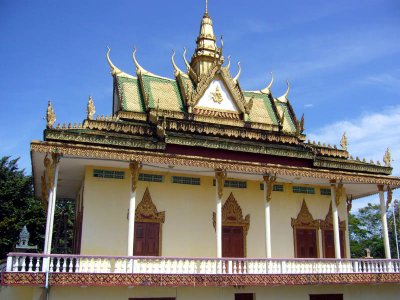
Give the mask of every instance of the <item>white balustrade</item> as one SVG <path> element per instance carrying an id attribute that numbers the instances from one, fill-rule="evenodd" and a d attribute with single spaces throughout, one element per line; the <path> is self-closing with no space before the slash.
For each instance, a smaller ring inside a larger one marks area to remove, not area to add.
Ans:
<path id="1" fill-rule="evenodd" d="M 400 260 L 372 259 L 276 259 L 247 259 L 225 258 L 221 259 L 213 258 L 179 258 L 157 257 L 116 257 L 94 256 L 64 255 L 49 255 L 18 253 L 10 253 L 7 259 L 6 272 L 45 272 L 48 268 L 49 272 L 62 273 L 118 273 L 129 274 L 133 273 L 152 274 L 319 274 L 342 273 L 400 273 Z"/>

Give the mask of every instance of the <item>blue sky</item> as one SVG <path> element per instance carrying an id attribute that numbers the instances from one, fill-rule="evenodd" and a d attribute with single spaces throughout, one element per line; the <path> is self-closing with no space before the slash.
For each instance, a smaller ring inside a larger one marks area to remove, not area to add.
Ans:
<path id="1" fill-rule="evenodd" d="M 233 73 L 238 59 L 242 64 L 241 87 L 247 90 L 261 89 L 269 82 L 271 70 L 276 78 L 272 91 L 276 97 L 284 93 L 286 78 L 291 82 L 290 100 L 298 116 L 305 112 L 306 132 L 309 138 L 338 144 L 344 130 L 348 135 L 352 155 L 381 161 L 387 146 L 391 147 L 395 175 L 400 175 L 400 37 L 400 2 L 396 0 L 340 0 L 268 1 L 262 0 L 244 1 L 210 0 L 209 9 L 217 36 L 224 35 L 224 56 L 232 55 Z M 183 47 L 187 47 L 189 58 L 194 48 L 204 7 L 203 0 L 147 1 L 41 1 L 0 1 L 0 52 L 2 71 L 0 83 L 0 98 L 3 105 L 0 114 L 0 154 L 21 157 L 20 166 L 30 173 L 29 141 L 42 139 L 46 106 L 49 99 L 53 101 L 58 123 L 80 122 L 84 119 L 88 95 L 93 96 L 98 114 L 111 114 L 112 80 L 105 57 L 107 44 L 112 48 L 111 57 L 115 65 L 126 72 L 133 74 L 135 70 L 131 57 L 133 46 L 137 47 L 137 58 L 144 68 L 159 75 L 173 78 L 173 71 L 170 61 L 172 47 L 181 57 Z M 176 61 L 184 70 L 182 59 Z"/>

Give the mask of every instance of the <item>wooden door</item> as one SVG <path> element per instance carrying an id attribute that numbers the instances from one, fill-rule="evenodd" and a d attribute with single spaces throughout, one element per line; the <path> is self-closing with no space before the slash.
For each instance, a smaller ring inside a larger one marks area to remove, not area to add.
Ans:
<path id="1" fill-rule="evenodd" d="M 296 229 L 296 257 L 299 258 L 317 258 L 317 245 L 316 230 L 314 229 Z"/>
<path id="2" fill-rule="evenodd" d="M 324 230 L 323 233 L 324 256 L 326 258 L 335 258 L 334 236 L 334 234 L 333 230 Z M 340 229 L 339 233 L 340 241 L 340 247 L 341 257 L 343 258 L 345 257 L 344 248 L 344 231 Z"/>
<path id="3" fill-rule="evenodd" d="M 135 222 L 135 231 L 134 254 L 138 256 L 159 256 L 159 233 L 160 223 Z"/>
<path id="4" fill-rule="evenodd" d="M 243 232 L 243 228 L 239 226 L 222 226 L 222 257 L 231 257 L 244 258 L 244 247 Z"/>

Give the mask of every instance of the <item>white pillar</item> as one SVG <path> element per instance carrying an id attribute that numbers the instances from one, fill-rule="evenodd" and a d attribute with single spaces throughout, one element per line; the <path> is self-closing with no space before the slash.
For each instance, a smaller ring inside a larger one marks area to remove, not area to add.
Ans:
<path id="1" fill-rule="evenodd" d="M 59 166 L 60 155 L 56 154 L 53 154 L 52 157 L 53 160 L 51 168 L 47 168 L 46 172 L 53 172 L 52 177 L 53 181 L 51 182 L 50 187 L 48 194 L 48 206 L 47 213 L 46 228 L 45 237 L 44 254 L 50 254 L 51 252 L 52 239 L 54 219 L 55 207 L 56 196 L 58 176 Z M 48 177 L 51 178 L 51 176 Z"/>
<path id="2" fill-rule="evenodd" d="M 385 255 L 386 259 L 391 259 L 391 255 L 389 242 L 388 231 L 387 221 L 386 210 L 384 195 L 383 185 L 378 185 L 379 195 L 380 201 L 381 217 L 383 234 L 384 242 Z"/>
<path id="3" fill-rule="evenodd" d="M 225 175 L 223 171 L 221 170 L 217 170 L 215 171 L 216 183 L 216 236 L 217 254 L 217 258 L 222 258 L 222 200 L 224 184 Z"/>
<path id="4" fill-rule="evenodd" d="M 270 205 L 272 188 L 273 184 L 276 180 L 276 176 L 273 177 L 269 175 L 265 175 L 264 177 L 263 175 L 264 185 L 264 202 L 265 224 L 265 248 L 266 258 L 270 258 L 272 257 L 271 250 L 271 238 L 270 217 Z"/>
<path id="5" fill-rule="evenodd" d="M 134 254 L 134 230 L 135 220 L 136 198 L 136 191 L 139 174 L 139 172 L 141 168 L 138 162 L 131 162 L 129 166 L 130 171 L 131 175 L 131 183 L 130 200 L 129 204 L 128 225 L 128 240 L 127 255 L 129 256 L 133 256 Z"/>
<path id="6" fill-rule="evenodd" d="M 340 246 L 339 223 L 338 218 L 338 214 L 336 202 L 336 183 L 332 181 L 331 186 L 331 192 L 332 210 L 333 230 L 334 234 L 334 238 L 335 256 L 336 259 L 341 259 Z"/>

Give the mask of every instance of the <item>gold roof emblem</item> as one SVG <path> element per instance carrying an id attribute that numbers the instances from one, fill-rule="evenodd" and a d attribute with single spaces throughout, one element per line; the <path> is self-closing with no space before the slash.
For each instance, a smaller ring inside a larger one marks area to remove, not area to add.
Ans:
<path id="1" fill-rule="evenodd" d="M 223 99 L 219 86 L 217 84 L 217 88 L 216 86 L 215 92 L 211 92 L 211 99 L 216 103 L 220 103 L 224 100 Z"/>

